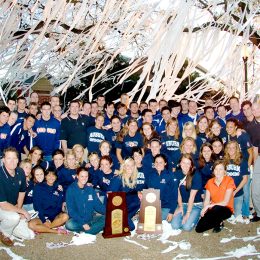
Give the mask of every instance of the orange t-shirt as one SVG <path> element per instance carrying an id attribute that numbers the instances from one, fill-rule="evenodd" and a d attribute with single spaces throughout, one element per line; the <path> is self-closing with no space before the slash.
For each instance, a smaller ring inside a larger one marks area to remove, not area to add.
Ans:
<path id="1" fill-rule="evenodd" d="M 223 201 L 225 196 L 226 190 L 229 189 L 235 190 L 236 188 L 233 178 L 225 175 L 222 181 L 219 186 L 215 183 L 215 177 L 209 180 L 207 183 L 205 187 L 210 193 L 211 199 L 211 203 L 218 203 Z M 234 210 L 234 195 L 232 194 L 227 206 L 232 212 L 233 214 Z"/>

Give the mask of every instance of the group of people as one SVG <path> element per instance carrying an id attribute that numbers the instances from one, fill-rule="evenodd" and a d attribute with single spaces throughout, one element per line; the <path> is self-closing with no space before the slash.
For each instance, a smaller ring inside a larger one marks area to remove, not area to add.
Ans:
<path id="1" fill-rule="evenodd" d="M 138 217 L 143 190 L 149 188 L 160 189 L 160 196 L 162 219 L 171 223 L 172 228 L 190 231 L 194 229 L 199 233 L 211 229 L 215 232 L 221 231 L 224 220 L 243 223 L 260 221 L 260 103 L 245 101 L 240 105 L 238 98 L 233 96 L 229 99 L 229 107 L 223 104 L 215 106 L 213 99 L 207 98 L 202 110 L 198 110 L 196 101 L 183 98 L 180 102 L 152 99 L 147 102 L 129 102 L 128 94 L 121 94 L 120 103 L 106 102 L 104 95 L 99 95 L 95 101 L 83 103 L 79 100 L 73 100 L 69 103 L 67 111 L 62 112 L 58 95 L 51 97 L 49 102 L 40 103 L 37 92 L 32 92 L 28 104 L 23 96 L 15 100 L 9 99 L 6 106 L 0 108 L 0 240 L 7 245 L 13 245 L 12 236 L 28 239 L 33 237 L 35 233 L 55 233 L 66 234 L 67 230 L 95 234 L 103 230 L 105 223 L 105 215 L 108 192 L 125 191 L 130 231 L 135 229 L 133 219 Z M 254 215 L 250 213 L 251 205 L 254 209 Z"/>

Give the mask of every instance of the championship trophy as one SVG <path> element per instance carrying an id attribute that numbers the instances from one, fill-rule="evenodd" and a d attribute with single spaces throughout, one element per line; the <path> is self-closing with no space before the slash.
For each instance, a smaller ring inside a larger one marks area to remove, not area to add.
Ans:
<path id="1" fill-rule="evenodd" d="M 154 189 L 150 188 L 152 189 L 144 189 L 143 191 L 139 216 L 139 222 L 137 226 L 137 231 L 135 231 L 139 234 L 145 233 L 154 234 L 160 234 L 163 232 L 162 227 L 161 205 L 160 198 L 160 190 Z"/>
<path id="2" fill-rule="evenodd" d="M 109 192 L 108 194 L 106 210 L 106 214 L 105 227 L 102 235 L 103 235 L 104 238 L 109 238 L 125 236 L 131 235 L 130 234 L 128 222 L 128 217 L 126 201 L 126 193 L 124 192 Z"/>

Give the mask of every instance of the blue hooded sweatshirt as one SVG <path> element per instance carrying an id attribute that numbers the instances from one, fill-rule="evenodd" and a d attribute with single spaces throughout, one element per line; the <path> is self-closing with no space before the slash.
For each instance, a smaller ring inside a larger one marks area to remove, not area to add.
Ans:
<path id="1" fill-rule="evenodd" d="M 101 202 L 97 196 L 96 192 L 93 188 L 89 186 L 84 186 L 86 187 L 82 188 L 79 187 L 77 182 L 74 182 L 68 187 L 66 195 L 66 203 L 68 211 L 69 217 L 71 218 L 83 226 L 85 224 L 89 224 L 89 222 L 93 220 L 94 211 L 104 215 L 105 213 L 105 207 Z"/>

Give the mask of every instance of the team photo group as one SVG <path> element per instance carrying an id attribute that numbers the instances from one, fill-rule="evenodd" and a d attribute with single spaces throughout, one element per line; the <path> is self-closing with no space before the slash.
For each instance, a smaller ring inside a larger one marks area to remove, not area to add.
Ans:
<path id="1" fill-rule="evenodd" d="M 59 96 L 51 96 L 49 101 L 39 102 L 39 95 L 33 91 L 29 97 L 10 98 L 5 106 L 0 107 L 0 241 L 9 247 L 14 244 L 13 238 L 32 239 L 37 234 L 43 233 L 66 234 L 70 232 L 83 232 L 95 235 L 103 231 L 106 224 L 106 215 L 109 192 L 124 192 L 126 197 L 127 219 L 129 230 L 136 230 L 135 220 L 139 219 L 140 208 L 144 190 L 152 188 L 159 191 L 160 210 L 162 219 L 170 223 L 173 230 L 202 233 L 212 229 L 215 234 L 223 230 L 225 220 L 240 225 L 246 225 L 260 220 L 260 103 L 256 101 L 240 100 L 234 96 L 230 97 L 228 104 L 218 104 L 210 97 L 205 98 L 205 103 L 201 106 L 194 100 L 182 99 L 178 102 L 174 100 L 162 100 L 151 99 L 147 102 L 129 101 L 129 96 L 124 92 L 117 103 L 108 101 L 104 95 L 99 95 L 92 103 L 73 99 L 63 110 Z"/>

